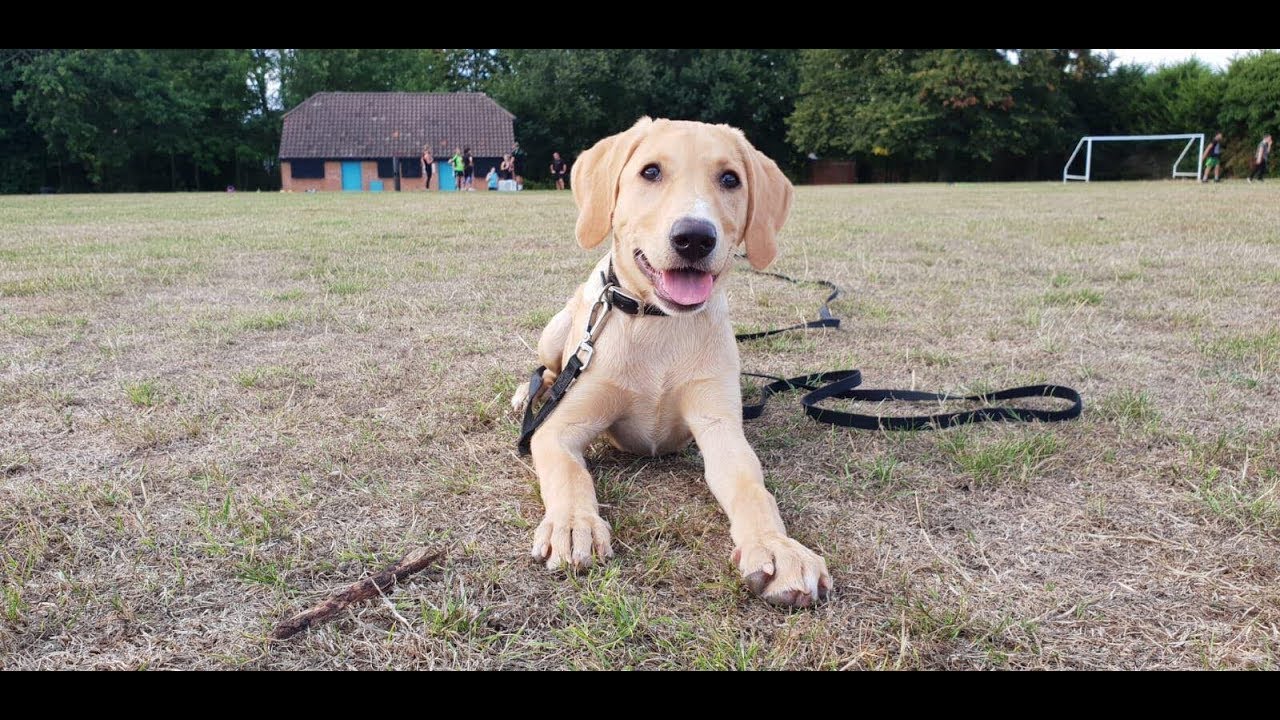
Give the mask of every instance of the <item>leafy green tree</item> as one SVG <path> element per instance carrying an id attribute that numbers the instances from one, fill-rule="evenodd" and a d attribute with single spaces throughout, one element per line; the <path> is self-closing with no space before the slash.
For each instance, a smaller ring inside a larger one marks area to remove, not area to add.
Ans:
<path id="1" fill-rule="evenodd" d="M 263 59 L 250 50 L 61 50 L 40 54 L 24 66 L 15 100 L 25 112 L 28 126 L 43 137 L 51 155 L 82 167 L 91 186 L 104 191 L 211 186 L 236 177 L 243 151 L 251 161 L 260 160 L 278 140 L 265 132 L 272 124 L 270 118 L 256 136 L 246 133 L 246 124 L 263 100 L 249 82 Z"/>
<path id="2" fill-rule="evenodd" d="M 957 171 L 988 165 L 999 157 L 1030 157 L 1063 142 L 1063 118 L 1071 113 L 1073 103 L 1063 90 L 1070 55 L 1061 51 L 939 50 L 812 50 L 802 53 L 800 97 L 789 121 L 789 139 L 802 151 L 873 159 L 880 156 L 902 164 L 920 160 L 945 180 Z"/>
<path id="3" fill-rule="evenodd" d="M 1274 136 L 1280 136 L 1280 52 L 1266 50 L 1235 59 L 1230 64 L 1224 77 L 1220 117 L 1222 128 L 1229 138 L 1226 164 L 1234 174 L 1243 174 L 1248 171 L 1252 156 L 1263 134 L 1270 133 Z"/>
<path id="4" fill-rule="evenodd" d="M 785 116 L 790 112 L 796 75 L 796 52 L 784 50 L 510 50 L 498 54 L 504 70 L 484 85 L 487 92 L 516 116 L 516 136 L 529 158 L 529 177 L 545 178 L 552 150 L 571 159 L 599 139 L 627 128 L 643 115 L 730 124 L 742 129 L 753 143 L 784 166 L 797 163 L 798 155 L 784 143 Z"/>
<path id="5" fill-rule="evenodd" d="M 1219 117 L 1223 99 L 1224 77 L 1202 61 L 1193 58 L 1184 62 L 1161 67 L 1145 77 L 1144 97 L 1137 99 L 1141 104 L 1139 112 L 1141 116 L 1136 132 L 1165 133 L 1204 132 L 1211 135 L 1219 129 Z"/>
<path id="6" fill-rule="evenodd" d="M 450 85 L 450 60 L 442 50 L 400 49 L 293 49 L 280 51 L 279 59 L 282 103 L 285 109 L 291 109 L 317 92 L 330 91 L 362 92 L 375 91 L 429 92 L 448 90 Z"/>
<path id="7" fill-rule="evenodd" d="M 445 86 L 441 88 L 451 91 L 483 91 L 488 82 L 509 70 L 504 56 L 494 49 L 454 49 L 444 51 L 445 77 Z"/>
<path id="8" fill-rule="evenodd" d="M 0 50 L 0 193 L 34 192 L 44 184 L 47 161 L 47 155 L 44 140 L 27 121 L 25 112 L 16 107 L 15 97 L 21 86 L 24 69 L 42 50 Z"/>

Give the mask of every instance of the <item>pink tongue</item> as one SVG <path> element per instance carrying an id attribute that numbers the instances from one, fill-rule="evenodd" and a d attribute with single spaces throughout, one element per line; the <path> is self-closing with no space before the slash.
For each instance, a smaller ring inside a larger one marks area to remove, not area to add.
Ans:
<path id="1" fill-rule="evenodd" d="M 663 291 L 669 299 L 682 305 L 696 305 L 706 301 L 709 297 L 712 291 L 714 279 L 710 273 L 688 270 L 664 270 L 661 274 L 661 282 Z"/>

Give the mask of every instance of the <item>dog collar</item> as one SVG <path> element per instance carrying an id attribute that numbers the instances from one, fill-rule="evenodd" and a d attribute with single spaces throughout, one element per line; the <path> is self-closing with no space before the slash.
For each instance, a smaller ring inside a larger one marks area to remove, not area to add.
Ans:
<path id="1" fill-rule="evenodd" d="M 620 281 L 614 270 L 611 255 L 607 274 L 601 273 L 604 286 L 604 296 L 609 305 L 627 314 L 632 315 L 642 314 L 656 316 L 668 316 L 665 312 L 655 306 L 646 304 L 622 290 L 620 286 Z"/>

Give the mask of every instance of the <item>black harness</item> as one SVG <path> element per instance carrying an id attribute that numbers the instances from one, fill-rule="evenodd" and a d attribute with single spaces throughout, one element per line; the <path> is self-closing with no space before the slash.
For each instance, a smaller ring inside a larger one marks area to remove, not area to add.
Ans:
<path id="1" fill-rule="evenodd" d="M 771 375 L 743 372 L 742 375 L 770 380 L 762 389 L 759 403 L 743 405 L 743 419 L 759 418 L 772 395 L 797 390 L 809 390 L 800 400 L 806 414 L 817 421 L 837 426 L 871 430 L 912 430 L 935 429 L 985 421 L 1055 422 L 1077 418 L 1083 410 L 1082 397 L 1075 389 L 1057 385 L 1032 385 L 983 394 L 960 396 L 899 389 L 856 389 L 862 382 L 861 372 L 855 369 L 814 373 L 786 379 Z M 590 312 L 582 340 L 549 390 L 546 400 L 535 414 L 533 404 L 542 387 L 545 366 L 538 367 L 531 375 L 518 447 L 522 454 L 529 454 L 532 436 L 551 414 L 568 389 L 589 364 L 594 352 L 594 340 L 605 317 L 614 308 L 630 315 L 668 315 L 659 308 L 645 304 L 622 290 L 610 259 L 608 274 L 601 273 L 604 288 Z M 867 402 L 897 401 L 916 402 L 958 401 L 983 403 L 1037 397 L 1068 400 L 1072 405 L 1061 410 L 1037 410 L 995 406 L 941 414 L 891 417 L 837 411 L 817 406 L 824 400 L 833 398 Z M 828 304 L 840 295 L 839 287 L 826 280 L 803 281 L 776 273 L 750 270 L 756 274 L 774 277 L 796 284 L 815 284 L 829 288 L 831 292 L 821 305 L 818 319 L 788 327 L 735 335 L 737 341 L 751 340 L 797 329 L 839 327 L 841 320 L 832 315 Z"/>

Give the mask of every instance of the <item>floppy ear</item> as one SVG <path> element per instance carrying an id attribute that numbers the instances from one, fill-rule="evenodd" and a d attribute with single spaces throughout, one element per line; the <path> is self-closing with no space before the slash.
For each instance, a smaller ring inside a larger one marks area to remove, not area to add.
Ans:
<path id="1" fill-rule="evenodd" d="M 772 263 L 777 253 L 775 237 L 787 220 L 793 199 L 793 187 L 774 161 L 753 147 L 739 129 L 734 131 L 738 137 L 746 169 L 746 180 L 748 195 L 748 219 L 743 235 L 748 259 L 753 268 L 760 270 Z"/>
<path id="2" fill-rule="evenodd" d="M 622 169 L 653 121 L 646 115 L 628 130 L 601 140 L 578 157 L 571 169 L 570 183 L 574 199 L 579 211 L 575 231 L 578 244 L 587 249 L 595 247 L 607 237 L 612 229 L 613 212 L 618 190 L 618 183 Z"/>

